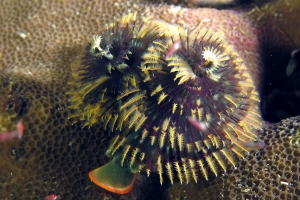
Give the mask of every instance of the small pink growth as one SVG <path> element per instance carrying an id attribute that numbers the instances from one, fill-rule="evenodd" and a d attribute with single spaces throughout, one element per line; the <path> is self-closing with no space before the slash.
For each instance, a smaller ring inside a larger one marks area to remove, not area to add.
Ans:
<path id="1" fill-rule="evenodd" d="M 243 142 L 243 146 L 246 148 L 248 148 L 246 149 L 250 151 L 255 150 L 259 150 L 264 148 L 265 146 L 266 148 L 266 144 L 262 141 L 258 141 L 254 142 L 255 141 L 250 141 L 248 142 Z"/>
<path id="2" fill-rule="evenodd" d="M 168 58 L 174 54 L 180 47 L 180 42 L 179 41 L 175 41 L 169 50 L 166 55 L 166 58 Z"/>
<path id="3" fill-rule="evenodd" d="M 61 199 L 60 195 L 51 194 L 51 195 L 46 196 L 45 200 L 60 200 Z"/>
<path id="4" fill-rule="evenodd" d="M 0 141 L 3 142 L 1 141 L 6 141 L 11 140 L 15 138 L 19 138 L 20 139 L 22 137 L 24 128 L 24 125 L 22 121 L 19 121 L 17 125 L 17 130 L 7 131 L 0 133 Z"/>
<path id="5" fill-rule="evenodd" d="M 241 141 L 234 137 L 229 138 L 233 141 L 233 143 L 239 144 L 241 145 L 249 151 L 258 150 L 262 149 L 267 146 L 264 142 L 265 141 L 249 141 L 245 142 Z"/>
<path id="6" fill-rule="evenodd" d="M 17 125 L 17 129 L 18 135 L 16 136 L 20 139 L 22 137 L 24 129 L 24 125 L 23 121 L 19 121 Z"/>
<path id="7" fill-rule="evenodd" d="M 207 127 L 205 123 L 201 121 L 199 121 L 196 119 L 192 117 L 188 117 L 188 119 L 191 124 L 192 125 L 200 131 L 204 133 L 207 131 Z"/>

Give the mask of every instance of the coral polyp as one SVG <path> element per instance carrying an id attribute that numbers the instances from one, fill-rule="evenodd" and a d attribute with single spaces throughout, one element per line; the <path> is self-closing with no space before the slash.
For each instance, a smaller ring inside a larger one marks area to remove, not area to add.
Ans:
<path id="1" fill-rule="evenodd" d="M 71 93 L 72 107 L 78 111 L 72 117 L 78 117 L 89 125 L 99 122 L 104 128 L 117 134 L 106 153 L 113 158 L 111 162 L 90 172 L 89 176 L 94 183 L 110 191 L 121 194 L 127 193 L 131 190 L 136 173 L 145 169 L 148 175 L 155 170 L 159 175 L 162 185 L 164 172 L 173 184 L 177 176 L 181 183 L 193 181 L 197 182 L 201 173 L 208 181 L 210 171 L 217 176 L 219 172 L 218 165 L 225 171 L 228 162 L 235 166 L 236 162 L 235 154 L 242 158 L 252 147 L 262 148 L 261 142 L 256 144 L 256 134 L 253 129 L 261 129 L 260 115 L 257 110 L 259 101 L 252 79 L 243 61 L 231 45 L 227 44 L 221 32 L 199 27 L 190 32 L 166 23 L 147 19 L 136 31 L 135 26 L 135 14 L 130 14 L 113 24 L 107 29 L 101 32 L 101 36 L 94 36 L 91 43 L 88 47 L 81 71 L 75 74 L 75 88 Z"/>

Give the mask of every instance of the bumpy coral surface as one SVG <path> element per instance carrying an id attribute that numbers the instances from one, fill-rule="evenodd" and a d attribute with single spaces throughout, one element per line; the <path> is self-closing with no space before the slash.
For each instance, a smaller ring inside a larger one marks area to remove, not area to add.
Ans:
<path id="1" fill-rule="evenodd" d="M 96 126 L 90 129 L 83 129 L 81 124 L 72 125 L 72 121 L 68 121 L 67 116 L 70 112 L 68 98 L 65 93 L 69 90 L 66 85 L 72 71 L 80 65 L 82 54 L 91 36 L 98 33 L 103 26 L 127 13 L 138 11 L 141 16 L 152 15 L 167 22 L 176 23 L 186 27 L 194 27 L 200 23 L 204 26 L 223 31 L 229 42 L 233 44 L 240 55 L 249 67 L 255 81 L 259 80 L 259 55 L 257 37 L 257 27 L 253 26 L 252 22 L 249 17 L 266 25 L 265 19 L 272 19 L 275 23 L 293 25 L 297 17 L 285 18 L 298 9 L 292 1 L 283 1 L 290 3 L 277 6 L 275 10 L 279 15 L 275 16 L 271 14 L 266 18 L 258 16 L 259 8 L 254 8 L 252 13 L 243 13 L 229 10 L 221 11 L 213 9 L 193 9 L 163 4 L 159 5 L 144 0 L 113 1 L 88 1 L 84 2 L 62 1 L 2 1 L 0 7 L 0 67 L 2 71 L 1 82 L 1 131 L 14 129 L 15 125 L 20 118 L 24 119 L 25 126 L 24 137 L 20 140 L 1 143 L 1 175 L 0 194 L 1 199 L 43 199 L 49 193 L 60 194 L 63 199 L 101 199 L 105 197 L 118 198 L 117 196 L 112 197 L 100 190 L 95 191 L 87 176 L 88 171 L 108 161 L 104 156 L 110 138 L 103 137 L 101 128 Z M 140 196 L 155 199 L 160 192 L 153 191 L 146 180 L 144 187 L 148 186 L 146 190 L 138 187 L 142 182 L 138 182 L 130 195 L 119 197 L 132 199 Z M 292 178 L 286 181 L 292 184 Z M 216 184 L 214 188 L 223 188 Z M 267 13 L 268 9 L 264 8 L 263 12 Z M 286 193 L 279 190 L 281 195 Z"/>
<path id="2" fill-rule="evenodd" d="M 177 184 L 170 188 L 169 193 L 170 200 L 176 198 L 183 199 L 241 199 L 291 199 L 295 200 L 299 198 L 300 192 L 300 176 L 299 172 L 300 168 L 300 150 L 299 146 L 300 118 L 298 117 L 294 117 L 265 128 L 258 133 L 261 140 L 265 141 L 267 147 L 261 150 L 252 152 L 242 160 L 239 163 L 236 169 L 232 167 L 225 173 L 211 182 L 201 182 L 200 184 L 191 186 L 184 186 Z"/>
<path id="3" fill-rule="evenodd" d="M 44 199 L 47 195 L 52 193 L 60 195 L 64 199 L 103 199 L 104 197 L 117 198 L 98 190 L 94 188 L 88 177 L 88 172 L 94 168 L 98 167 L 99 163 L 103 164 L 108 161 L 105 157 L 105 153 L 110 137 L 109 133 L 100 134 L 104 132 L 98 124 L 90 128 L 82 128 L 83 124 L 77 123 L 72 124 L 68 117 L 72 113 L 69 108 L 68 96 L 66 95 L 67 87 L 57 87 L 52 84 L 45 84 L 20 76 L 3 74 L 0 76 L 1 100 L 0 108 L 1 110 L 0 118 L 1 126 L 1 131 L 10 130 L 14 129 L 15 124 L 22 118 L 25 125 L 25 130 L 21 140 L 10 141 L 0 144 L 0 154 L 1 158 L 0 167 L 0 190 L 0 199 L 36 199 Z M 130 199 L 153 197 L 157 199 L 156 193 L 150 192 L 153 186 L 147 186 L 149 190 L 141 189 L 138 185 L 146 185 L 152 180 L 140 176 L 132 193 L 126 197 Z"/>
<path id="4" fill-rule="evenodd" d="M 85 47 L 90 40 L 91 36 L 98 34 L 103 27 L 129 13 L 136 12 L 141 16 L 154 16 L 167 22 L 180 24 L 186 28 L 194 28 L 200 23 L 205 27 L 209 27 L 215 30 L 219 30 L 223 32 L 230 43 L 234 45 L 242 58 L 246 62 L 250 69 L 252 74 L 258 70 L 259 58 L 258 43 L 255 34 L 256 28 L 249 19 L 246 13 L 239 12 L 228 10 L 218 11 L 220 10 L 200 8 L 196 9 L 182 8 L 177 6 L 162 4 L 153 4 L 147 0 L 129 1 L 116 1 L 89 1 L 82 3 L 75 3 L 72 1 L 33 1 L 20 3 L 19 1 L 12 1 L 2 2 L 0 7 L 1 11 L 1 58 L 0 60 L 1 68 L 9 72 L 22 73 L 44 82 L 52 82 L 61 83 L 65 82 L 69 75 L 70 67 L 77 66 Z"/>

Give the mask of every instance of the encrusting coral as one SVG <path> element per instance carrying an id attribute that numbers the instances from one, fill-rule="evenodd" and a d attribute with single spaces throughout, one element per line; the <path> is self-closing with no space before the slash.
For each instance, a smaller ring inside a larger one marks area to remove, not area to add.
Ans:
<path id="1" fill-rule="evenodd" d="M 102 199 L 106 196 L 116 199 L 118 198 L 100 191 L 94 188 L 88 177 L 88 172 L 94 168 L 98 167 L 99 163 L 104 163 L 108 161 L 105 157 L 105 151 L 108 147 L 109 141 L 111 137 L 110 133 L 98 134 L 104 132 L 98 124 L 90 128 L 82 128 L 84 124 L 78 123 L 73 124 L 67 117 L 72 114 L 66 93 L 69 87 L 57 87 L 32 80 L 27 77 L 2 73 L 0 77 L 1 98 L 0 111 L 1 132 L 7 130 L 12 130 L 18 121 L 22 119 L 25 125 L 25 129 L 21 140 L 10 141 L 0 143 L 0 155 L 1 159 L 0 166 L 0 190 L 0 199 L 38 199 L 44 199 L 49 194 L 55 194 L 59 195 L 64 199 Z M 142 176 L 138 176 L 137 181 L 132 192 L 127 196 L 129 199 L 153 197 L 154 199 L 161 198 L 152 191 L 155 187 L 150 185 L 151 179 L 146 179 Z M 142 190 L 139 186 L 146 187 Z"/>
<path id="2" fill-rule="evenodd" d="M 206 182 L 202 181 L 197 184 L 182 185 L 178 183 L 169 188 L 168 193 L 169 199 L 180 199 L 184 198 L 193 200 L 194 199 L 290 199 L 295 200 L 299 198 L 300 192 L 300 176 L 299 172 L 300 168 L 300 117 L 293 117 L 267 127 L 258 132 L 259 138 L 265 142 L 267 146 L 261 150 L 252 152 L 248 155 L 238 164 L 236 170 L 232 167 L 225 173 L 211 182 Z"/>
<path id="3" fill-rule="evenodd" d="M 24 119 L 25 126 L 24 137 L 20 140 L 2 143 L 0 147 L 1 156 L 4 160 L 1 164 L 1 174 L 0 195 L 1 199 L 17 199 L 21 197 L 25 199 L 42 199 L 50 193 L 58 194 L 64 199 L 101 199 L 105 197 L 118 198 L 160 198 L 152 195 L 158 195 L 163 187 L 157 187 L 151 183 L 152 178 L 146 180 L 135 185 L 132 192 L 125 196 L 112 196 L 101 190 L 95 190 L 87 176 L 88 171 L 106 163 L 108 159 L 104 157 L 111 136 L 96 124 L 89 129 L 79 122 L 73 124 L 67 119 L 70 112 L 67 92 L 70 88 L 67 84 L 72 72 L 79 67 L 88 42 L 91 36 L 99 33 L 102 27 L 128 13 L 138 11 L 138 17 L 152 15 L 167 22 L 176 23 L 186 28 L 195 28 L 199 23 L 204 27 L 208 27 L 224 32 L 224 36 L 229 43 L 233 44 L 236 50 L 247 65 L 255 83 L 260 87 L 260 60 L 258 38 L 263 38 L 262 31 L 254 25 L 250 18 L 253 16 L 258 18 L 260 10 L 254 9 L 252 13 L 238 12 L 230 10 L 220 10 L 200 8 L 186 8 L 163 4 L 153 4 L 148 1 L 116 1 L 89 1 L 85 2 L 63 1 L 11 1 L 1 2 L 0 11 L 1 28 L 0 39 L 0 67 L 2 71 L 1 82 L 1 93 L 3 97 L 1 103 L 1 130 L 11 130 L 20 118 Z M 296 4 L 291 1 L 289 5 L 279 6 L 281 15 L 271 19 L 278 24 L 292 24 L 295 18 L 284 18 L 291 12 L 297 9 Z M 261 26 L 266 24 L 265 15 L 254 21 L 259 21 Z M 274 189 L 272 184 L 268 186 L 280 195 L 286 195 L 283 191 Z M 295 172 L 290 176 L 299 177 L 299 173 Z M 282 182 L 292 183 L 293 179 L 288 179 Z M 269 195 L 261 190 L 261 194 Z M 299 154 L 294 154 L 298 160 Z M 216 184 L 216 188 L 223 188 Z"/>

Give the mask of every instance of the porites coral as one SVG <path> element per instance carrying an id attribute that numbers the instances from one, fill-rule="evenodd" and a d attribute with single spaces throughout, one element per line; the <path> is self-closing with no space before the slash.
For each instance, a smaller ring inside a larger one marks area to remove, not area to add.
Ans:
<path id="1" fill-rule="evenodd" d="M 168 190 L 168 194 L 171 199 L 184 197 L 188 199 L 210 199 L 219 199 L 223 198 L 236 199 L 291 199 L 295 200 L 299 198 L 300 192 L 300 176 L 299 172 L 300 168 L 300 150 L 299 145 L 300 121 L 300 117 L 294 117 L 282 121 L 276 124 L 266 126 L 263 130 L 258 133 L 260 139 L 264 141 L 267 145 L 267 147 L 259 151 L 252 152 L 239 162 L 236 170 L 232 167 L 225 173 L 211 182 L 201 182 L 196 185 L 183 186 L 178 184 L 176 184 Z"/>
<path id="2" fill-rule="evenodd" d="M 28 97 L 38 102 L 36 105 L 41 105 L 42 100 L 48 99 L 54 105 L 59 105 L 50 110 L 42 107 L 31 107 L 33 111 L 23 110 L 30 120 L 30 124 L 25 124 L 27 129 L 24 134 L 28 135 L 19 143 L 8 143 L 1 146 L 1 158 L 5 158 L 5 166 L 1 171 L 3 179 L 1 183 L 1 198 L 19 199 L 21 195 L 25 198 L 42 199 L 49 190 L 48 186 L 55 183 L 58 188 L 66 190 L 67 199 L 80 198 L 78 194 L 79 190 L 70 190 L 70 180 L 77 173 L 70 170 L 69 166 L 65 166 L 66 170 L 61 172 L 68 181 L 55 181 L 52 177 L 60 178 L 56 172 L 50 178 L 47 172 L 44 180 L 41 174 L 36 174 L 36 179 L 29 173 L 20 173 L 18 166 L 22 167 L 26 165 L 28 168 L 38 166 L 29 158 L 45 156 L 41 150 L 39 155 L 34 151 L 30 153 L 28 158 L 24 158 L 21 165 L 13 159 L 20 152 L 24 156 L 24 141 L 31 140 L 38 145 L 42 145 L 46 149 L 51 146 L 48 139 L 34 137 L 36 131 L 45 134 L 56 135 L 55 129 L 48 129 L 49 125 L 38 113 L 46 113 L 46 119 L 50 116 L 56 119 L 59 127 L 66 131 L 66 138 L 60 140 L 70 139 L 81 140 L 81 135 L 86 133 L 78 126 L 74 127 L 80 134 L 71 134 L 71 129 L 62 127 L 65 121 L 58 120 L 54 116 L 63 114 L 56 111 L 61 107 L 67 108 L 67 97 L 60 96 L 67 91 L 61 86 L 67 83 L 71 71 L 79 66 L 84 48 L 92 35 L 97 34 L 103 26 L 127 13 L 138 11 L 144 16 L 150 14 L 171 23 L 176 23 L 186 27 L 194 27 L 201 22 L 203 26 L 208 26 L 224 32 L 226 37 L 236 48 L 240 55 L 247 63 L 255 77 L 259 77 L 259 59 L 257 35 L 257 30 L 250 20 L 248 14 L 229 10 L 221 11 L 213 9 L 193 9 L 163 4 L 153 4 L 148 1 L 140 0 L 121 1 L 117 0 L 111 1 L 87 1 L 83 2 L 65 1 L 1 1 L 0 16 L 1 23 L 0 32 L 0 68 L 5 75 L 5 79 L 19 84 L 28 83 L 34 78 L 35 84 L 29 84 L 27 88 L 15 89 L 17 99 L 27 101 L 22 92 L 31 90 L 36 86 L 38 93 L 27 93 Z M 289 13 L 291 5 L 279 6 L 281 12 Z M 3 95 L 9 95 L 9 87 L 0 87 Z M 7 125 L 6 129 L 13 128 L 13 120 L 8 124 L 2 124 L 2 128 Z M 274 21 L 287 22 L 284 17 L 275 17 Z M 55 165 L 61 166 L 63 162 L 54 158 Z M 96 164 L 84 163 L 90 168 L 97 167 Z M 42 186 L 47 181 L 42 190 L 37 190 L 36 186 Z M 50 156 L 42 162 L 49 163 Z M 53 89 L 58 92 L 46 94 Z M 255 8 L 253 16 L 258 16 Z M 32 125 L 40 129 L 31 129 Z M 32 150 L 30 146 L 26 146 L 27 150 Z M 293 24 L 294 17 L 288 24 Z M 100 159 L 98 165 L 105 160 Z M 8 98 L 9 103 L 11 99 L 5 96 L 4 99 Z M 45 108 L 50 108 L 48 103 Z M 17 179 L 22 176 L 22 181 Z M 28 185 L 24 186 L 25 180 Z M 91 129 L 97 131 L 102 129 Z M 20 188 L 15 190 L 12 188 Z"/>

